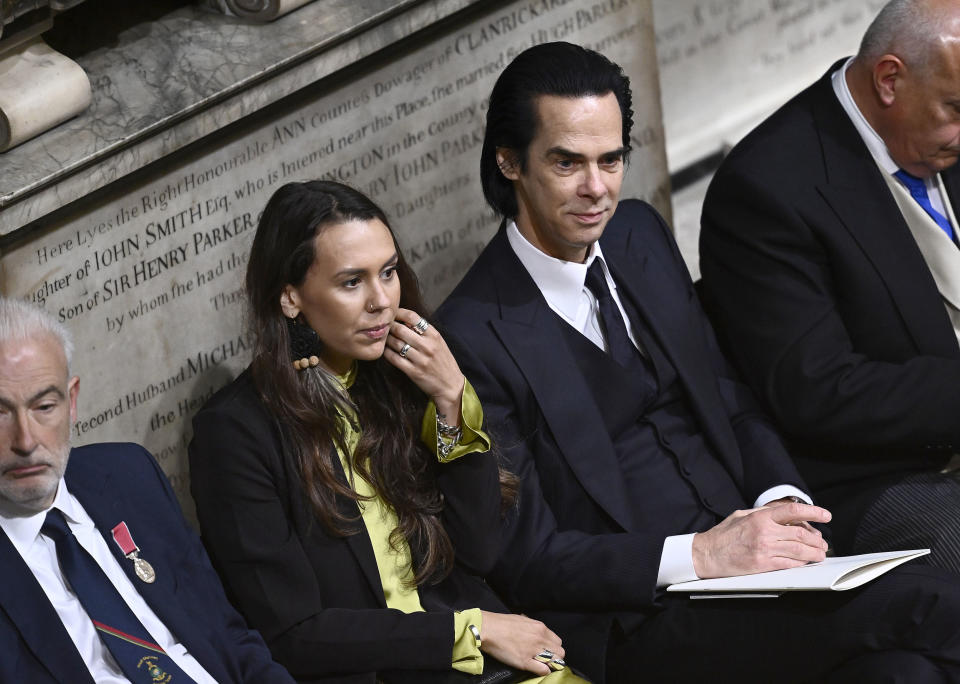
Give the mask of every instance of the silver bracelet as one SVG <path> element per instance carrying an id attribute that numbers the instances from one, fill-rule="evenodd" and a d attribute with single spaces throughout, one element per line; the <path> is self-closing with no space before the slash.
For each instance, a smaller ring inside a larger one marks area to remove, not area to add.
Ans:
<path id="1" fill-rule="evenodd" d="M 445 415 L 437 412 L 436 416 L 437 430 L 437 452 L 440 459 L 443 460 L 447 459 L 453 451 L 459 444 L 462 437 L 462 430 L 461 426 L 450 426 L 444 421 Z"/>
<path id="2" fill-rule="evenodd" d="M 445 421 L 445 414 L 437 412 L 437 430 L 439 434 L 450 437 L 457 437 L 462 434 L 462 430 L 460 426 L 456 426 L 456 427 L 448 425 Z"/>

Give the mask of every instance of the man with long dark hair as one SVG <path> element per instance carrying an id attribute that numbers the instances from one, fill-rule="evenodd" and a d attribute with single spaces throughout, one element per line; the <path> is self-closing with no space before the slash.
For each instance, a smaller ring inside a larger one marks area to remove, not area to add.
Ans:
<path id="1" fill-rule="evenodd" d="M 632 122 L 630 85 L 619 67 L 599 54 L 564 42 L 531 47 L 506 68 L 491 93 L 481 164 L 482 184 L 490 205 L 505 217 L 500 230 L 438 313 L 460 365 L 483 401 L 490 430 L 507 464 L 521 479 L 517 506 L 508 519 L 504 545 L 491 579 L 515 609 L 538 615 L 562 637 L 568 653 L 597 681 L 880 681 L 938 682 L 960 673 L 960 597 L 953 578 L 930 568 L 904 567 L 840 598 L 829 592 L 786 596 L 773 600 L 694 601 L 661 592 L 669 583 L 795 567 L 824 559 L 827 544 L 811 523 L 827 523 L 831 513 L 813 505 L 777 434 L 723 360 L 669 228 L 651 206 L 639 201 L 618 202 Z"/>

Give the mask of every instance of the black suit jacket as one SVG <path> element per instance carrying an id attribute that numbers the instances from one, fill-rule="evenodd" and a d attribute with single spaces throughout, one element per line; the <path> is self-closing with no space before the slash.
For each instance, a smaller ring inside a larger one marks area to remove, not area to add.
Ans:
<path id="1" fill-rule="evenodd" d="M 231 607 L 197 535 L 187 525 L 169 483 L 151 455 L 135 444 L 95 444 L 72 449 L 65 476 L 69 490 L 81 503 L 136 588 L 154 612 L 217 682 L 254 682 L 266 684 L 294 681 L 282 668 L 274 663 L 260 635 L 248 629 L 236 611 Z M 43 590 L 6 535 L 0 532 L 0 671 L 0 681 L 36 684 L 93 683 L 91 676 L 57 614 Z M 126 522 L 145 560 L 150 561 L 156 572 L 156 581 L 149 585 L 136 578 L 132 562 L 124 557 L 109 533 L 121 521 Z"/>
<path id="2" fill-rule="evenodd" d="M 387 608 L 370 539 L 358 518 L 358 533 L 339 538 L 328 533 L 310 509 L 294 457 L 284 448 L 276 421 L 270 417 L 259 398 L 249 371 L 214 396 L 194 418 L 194 438 L 190 445 L 191 485 L 204 540 L 232 600 L 251 624 L 260 630 L 276 658 L 300 681 L 375 682 L 375 672 L 394 668 L 450 671 L 454 635 L 452 611 L 474 607 L 507 612 L 484 582 L 466 571 L 484 574 L 494 561 L 499 538 L 499 484 L 495 458 L 490 454 L 471 454 L 437 468 L 438 483 L 445 497 L 444 524 L 455 546 L 459 565 L 443 583 L 418 590 L 425 612 L 409 614 Z M 341 500 L 341 511 L 358 517 L 356 502 Z"/>
<path id="3" fill-rule="evenodd" d="M 504 546 L 491 579 L 515 609 L 536 612 L 564 638 L 570 662 L 602 680 L 605 647 L 614 619 L 630 625 L 642 617 L 637 611 L 654 611 L 658 595 L 655 586 L 664 538 L 645 533 L 643 524 L 635 524 L 632 511 L 643 506 L 645 491 L 626 491 L 609 433 L 587 383 L 563 339 L 559 321 L 512 250 L 503 226 L 436 314 L 459 361 L 484 404 L 489 429 L 508 466 L 521 478 L 519 505 L 508 520 Z M 599 240 L 621 295 L 630 298 L 677 369 L 692 411 L 710 445 L 740 488 L 726 499 L 751 502 L 769 487 L 782 483 L 804 486 L 776 434 L 757 409 L 746 387 L 736 381 L 717 347 L 669 228 L 648 204 L 624 200 Z M 722 502 L 702 498 L 703 506 L 722 518 L 733 511 Z M 648 482 L 649 488 L 678 488 L 691 486 L 679 476 L 674 482 Z M 670 510 L 643 510 L 644 516 L 670 518 Z M 700 531 L 677 528 L 676 534 Z M 686 474 L 695 487 L 696 474 Z"/>
<path id="4" fill-rule="evenodd" d="M 879 170 L 832 90 L 830 75 L 842 63 L 837 63 L 818 82 L 794 98 L 736 146 L 715 175 L 705 200 L 701 238 L 701 270 L 712 314 L 741 370 L 787 433 L 798 439 L 795 454 L 810 485 L 838 500 L 855 496 L 872 482 L 911 469 L 939 468 L 951 452 L 960 448 L 960 422 L 957 412 L 960 383 L 960 348 L 931 274 Z M 953 205 L 960 208 L 960 172 L 954 167 L 942 175 Z"/>

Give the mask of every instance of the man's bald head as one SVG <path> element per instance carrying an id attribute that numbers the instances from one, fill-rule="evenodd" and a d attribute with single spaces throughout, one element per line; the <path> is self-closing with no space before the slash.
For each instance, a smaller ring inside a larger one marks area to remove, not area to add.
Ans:
<path id="1" fill-rule="evenodd" d="M 891 0 L 881 10 L 865 32 L 856 59 L 871 65 L 887 54 L 898 55 L 904 62 L 924 71 L 930 64 L 932 56 L 941 48 L 944 41 L 960 35 L 960 4 L 954 0 Z"/>
<path id="2" fill-rule="evenodd" d="M 917 177 L 929 177 L 955 164 L 960 155 L 960 3 L 956 0 L 891 0 L 880 12 L 866 32 L 860 51 L 847 72 L 846 79 L 858 108 L 886 145 L 888 152 L 900 168 Z"/>

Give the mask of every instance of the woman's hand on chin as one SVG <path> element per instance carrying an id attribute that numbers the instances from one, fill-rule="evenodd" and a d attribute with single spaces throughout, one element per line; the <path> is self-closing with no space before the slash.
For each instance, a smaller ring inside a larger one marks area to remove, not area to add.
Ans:
<path id="1" fill-rule="evenodd" d="M 404 372 L 436 405 L 438 413 L 445 416 L 445 423 L 454 426 L 459 425 L 461 400 L 465 379 L 455 359 L 440 334 L 417 313 L 411 310 L 399 308 L 396 317 L 390 328 L 384 352 L 386 360 Z"/>

